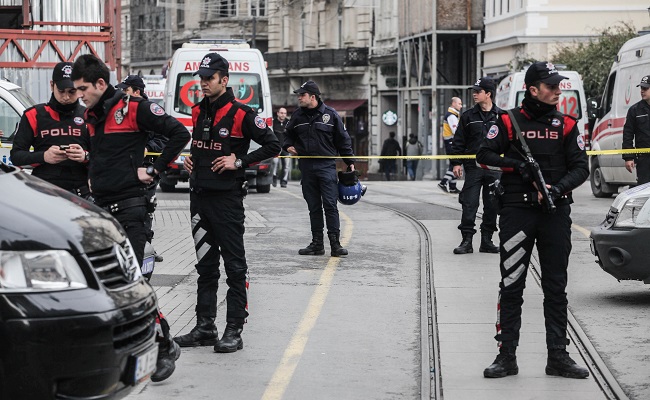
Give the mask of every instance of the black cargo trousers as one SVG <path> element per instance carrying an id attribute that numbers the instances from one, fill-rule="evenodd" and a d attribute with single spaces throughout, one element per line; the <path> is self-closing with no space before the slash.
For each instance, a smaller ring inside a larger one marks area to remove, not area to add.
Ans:
<path id="1" fill-rule="evenodd" d="M 192 233 L 194 241 L 197 259 L 196 269 L 199 276 L 197 282 L 197 296 L 196 315 L 215 318 L 217 309 L 217 292 L 220 275 L 219 264 L 220 255 L 223 259 L 228 289 L 226 296 L 227 306 L 226 323 L 243 324 L 248 316 L 247 294 L 249 283 L 243 236 L 245 230 L 244 223 L 245 217 L 243 201 L 243 195 L 241 190 L 218 191 L 209 191 L 198 189 L 192 189 L 190 193 L 190 206 Z"/>
<path id="2" fill-rule="evenodd" d="M 547 349 L 564 349 L 568 342 L 566 337 L 567 323 L 567 307 L 568 303 L 566 294 L 568 261 L 571 250 L 571 230 L 570 205 L 558 205 L 555 214 L 543 213 L 540 207 L 536 206 L 515 207 L 506 205 L 501 209 L 499 222 L 500 234 L 500 266 L 501 278 L 496 327 L 497 331 L 496 340 L 505 347 L 517 347 L 519 341 L 524 288 L 530 259 L 534 245 L 537 244 L 544 298 L 543 305 L 545 320 Z"/>

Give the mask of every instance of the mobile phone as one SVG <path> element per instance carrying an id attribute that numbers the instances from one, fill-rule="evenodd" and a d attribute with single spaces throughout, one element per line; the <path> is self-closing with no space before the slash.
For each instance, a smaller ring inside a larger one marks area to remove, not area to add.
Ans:
<path id="1" fill-rule="evenodd" d="M 60 150 L 65 150 L 70 149 L 71 146 L 66 144 L 67 145 L 59 145 Z"/>

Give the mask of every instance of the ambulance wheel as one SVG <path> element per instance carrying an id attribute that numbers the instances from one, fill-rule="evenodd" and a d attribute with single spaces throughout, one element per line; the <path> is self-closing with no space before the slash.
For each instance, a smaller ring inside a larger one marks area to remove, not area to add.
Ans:
<path id="1" fill-rule="evenodd" d="M 609 191 L 605 191 L 605 189 L 610 187 L 604 181 L 602 171 L 596 159 L 592 159 L 590 178 L 591 187 L 593 195 L 597 198 L 609 198 L 614 194 Z"/>
<path id="2" fill-rule="evenodd" d="M 270 190 L 271 186 L 270 184 L 268 185 L 257 185 L 256 188 L 257 193 L 269 193 L 271 189 Z"/>

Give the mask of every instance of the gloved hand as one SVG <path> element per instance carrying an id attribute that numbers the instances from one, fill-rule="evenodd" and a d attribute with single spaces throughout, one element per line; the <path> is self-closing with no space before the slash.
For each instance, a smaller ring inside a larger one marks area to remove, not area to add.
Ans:
<path id="1" fill-rule="evenodd" d="M 518 167 L 518 170 L 524 182 L 530 182 L 533 180 L 531 174 L 528 163 L 524 162 L 521 162 Z"/>
<path id="2" fill-rule="evenodd" d="M 549 190 L 549 194 L 550 194 L 552 200 L 554 201 L 557 199 L 561 198 L 563 195 L 562 191 L 561 190 L 558 186 L 552 185 Z"/>

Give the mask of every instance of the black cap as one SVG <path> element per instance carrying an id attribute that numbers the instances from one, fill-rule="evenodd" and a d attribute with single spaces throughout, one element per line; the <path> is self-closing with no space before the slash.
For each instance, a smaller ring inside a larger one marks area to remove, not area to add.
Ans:
<path id="1" fill-rule="evenodd" d="M 637 85 L 637 87 L 648 88 L 650 87 L 650 75 L 645 75 L 647 76 L 642 77 L 641 81 L 639 85 Z"/>
<path id="2" fill-rule="evenodd" d="M 212 76 L 215 72 L 219 71 L 223 71 L 228 72 L 229 66 L 227 60 L 223 57 L 217 53 L 208 53 L 202 60 L 198 71 L 192 75 L 198 75 L 206 77 Z"/>
<path id="3" fill-rule="evenodd" d="M 559 73 L 552 63 L 545 61 L 536 62 L 529 67 L 525 76 L 525 83 L 527 87 L 530 86 L 539 81 L 551 85 L 557 85 L 563 80 L 568 78 L 559 74 Z"/>
<path id="4" fill-rule="evenodd" d="M 52 80 L 56 85 L 59 89 L 63 90 L 67 88 L 74 88 L 73 80 L 72 82 L 71 77 L 73 63 L 69 62 L 60 62 L 54 67 L 52 75 Z"/>
<path id="5" fill-rule="evenodd" d="M 478 91 L 483 90 L 486 92 L 494 92 L 496 88 L 495 82 L 490 78 L 488 77 L 482 77 L 476 81 L 473 86 L 468 89 L 476 90 Z"/>
<path id="6" fill-rule="evenodd" d="M 293 91 L 296 94 L 309 93 L 315 95 L 321 95 L 321 93 L 316 83 L 310 80 L 302 84 L 301 87 Z"/>
<path id="7" fill-rule="evenodd" d="M 137 75 L 128 75 L 122 82 L 115 86 L 120 89 L 124 89 L 128 87 L 131 87 L 139 89 L 142 91 L 144 90 L 146 85 L 141 77 Z"/>

